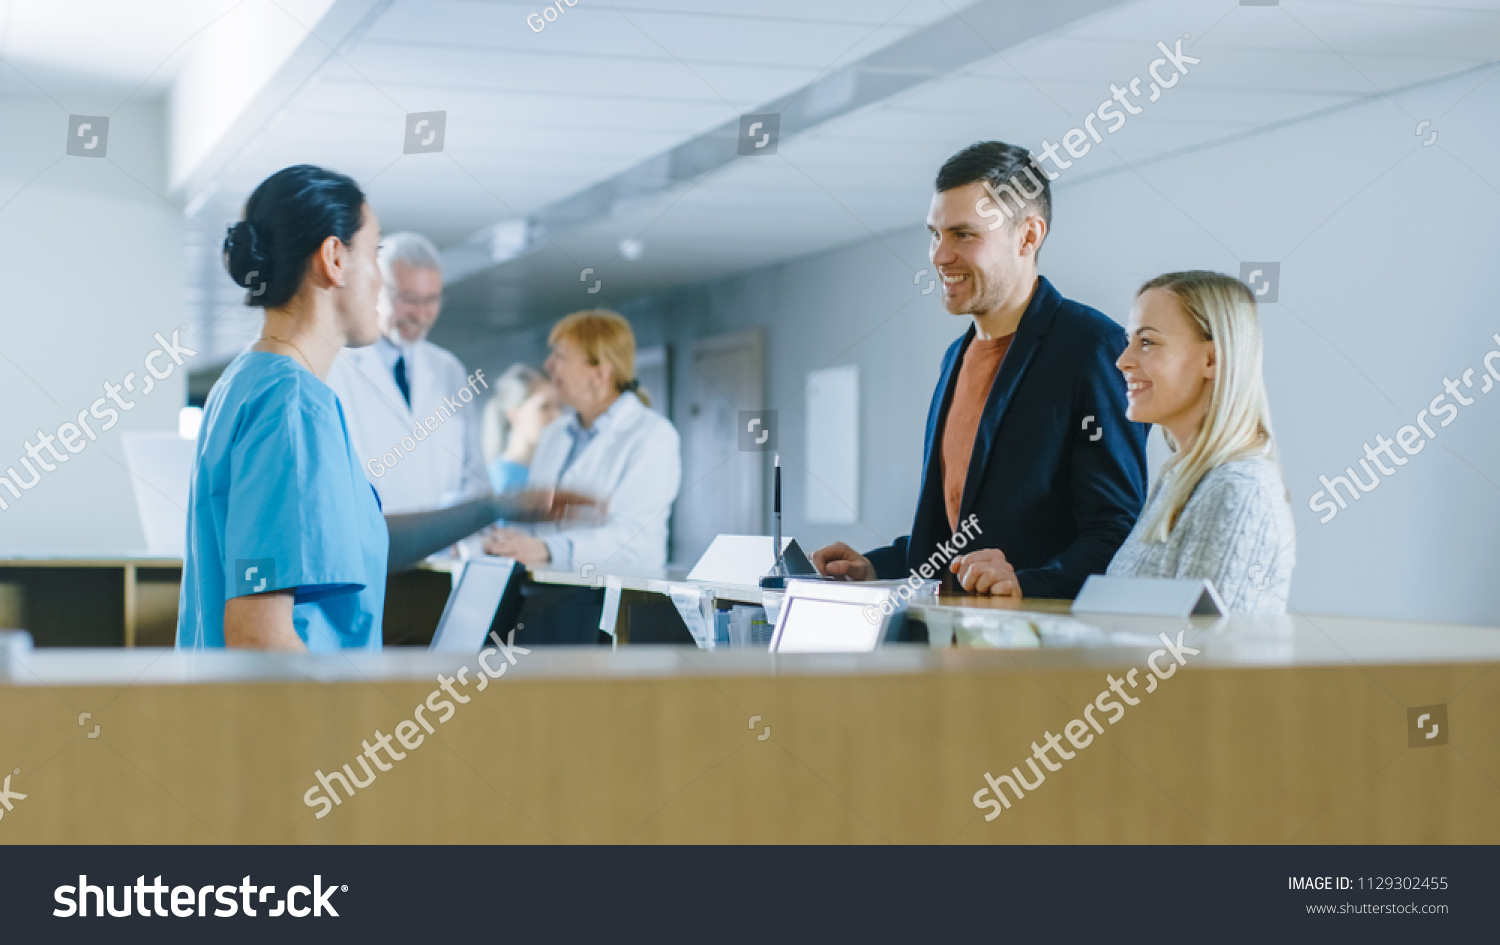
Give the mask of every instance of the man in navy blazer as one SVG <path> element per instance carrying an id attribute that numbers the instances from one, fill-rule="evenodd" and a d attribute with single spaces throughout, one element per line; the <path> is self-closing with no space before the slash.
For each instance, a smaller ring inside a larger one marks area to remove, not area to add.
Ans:
<path id="1" fill-rule="evenodd" d="M 972 320 L 968 330 L 946 352 L 926 423 L 922 484 L 911 534 L 863 556 L 841 542 L 819 549 L 811 559 L 821 572 L 860 580 L 939 576 L 951 571 L 965 591 L 1021 597 L 1074 598 L 1088 574 L 1103 573 L 1138 517 L 1146 492 L 1145 425 L 1127 421 L 1125 384 L 1114 363 L 1127 344 L 1124 328 L 1096 310 L 1063 297 L 1037 270 L 1037 254 L 1050 226 L 1049 176 L 1024 149 L 998 142 L 980 142 L 956 154 L 940 170 L 928 219 L 932 261 L 943 278 L 945 308 Z"/>

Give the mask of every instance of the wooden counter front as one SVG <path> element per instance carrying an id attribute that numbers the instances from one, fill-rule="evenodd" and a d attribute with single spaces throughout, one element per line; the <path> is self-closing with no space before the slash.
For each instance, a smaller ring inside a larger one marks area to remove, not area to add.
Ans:
<path id="1" fill-rule="evenodd" d="M 91 681 L 59 650 L 23 659 L 0 689 L 0 766 L 25 797 L 0 819 L 0 843 L 587 843 L 646 842 L 1147 843 L 1500 843 L 1500 649 L 1495 631 L 1461 628 L 1434 640 L 1435 664 L 1369 657 L 1299 660 L 1300 623 L 1290 654 L 1194 636 L 1202 650 L 1083 750 L 991 823 L 971 800 L 985 778 L 1021 766 L 1047 731 L 1058 733 L 1106 688 L 1106 675 L 1147 667 L 1148 647 L 988 650 L 891 647 L 863 657 L 799 657 L 673 647 L 534 651 L 477 693 L 418 747 L 320 820 L 302 800 L 315 775 L 355 763 L 363 741 L 391 733 L 436 686 L 437 654 L 385 654 L 379 662 L 240 654 L 199 655 L 137 651 L 117 682 Z M 1409 749 L 1407 708 L 1445 704 L 1450 743 Z M 1322 631 L 1342 650 L 1363 621 Z M 246 663 L 256 659 L 253 681 L 233 681 Z"/>

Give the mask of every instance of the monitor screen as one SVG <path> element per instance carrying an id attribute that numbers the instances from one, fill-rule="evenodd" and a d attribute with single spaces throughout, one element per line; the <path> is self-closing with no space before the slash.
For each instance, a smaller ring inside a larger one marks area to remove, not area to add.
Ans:
<path id="1" fill-rule="evenodd" d="M 512 576 L 515 564 L 511 559 L 490 557 L 472 559 L 466 562 L 454 585 L 430 646 L 431 650 L 472 654 L 480 651 Z"/>

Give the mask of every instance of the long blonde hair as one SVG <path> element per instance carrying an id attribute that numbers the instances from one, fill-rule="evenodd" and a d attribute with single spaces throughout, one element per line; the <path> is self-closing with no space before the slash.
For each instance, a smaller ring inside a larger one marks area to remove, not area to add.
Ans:
<path id="1" fill-rule="evenodd" d="M 1163 274 L 1144 283 L 1136 297 L 1154 288 L 1171 292 L 1183 311 L 1197 326 L 1204 339 L 1213 342 L 1216 368 L 1209 403 L 1201 428 L 1190 449 L 1182 454 L 1172 434 L 1163 427 L 1163 435 L 1174 454 L 1161 471 L 1166 498 L 1143 534 L 1146 541 L 1165 542 L 1203 476 L 1220 464 L 1253 456 L 1265 456 L 1282 475 L 1263 378 L 1263 344 L 1254 296 L 1245 284 L 1225 274 L 1198 270 Z"/>
<path id="2" fill-rule="evenodd" d="M 608 310 L 596 309 L 576 312 L 564 317 L 552 328 L 548 338 L 549 345 L 555 345 L 560 339 L 567 339 L 580 349 L 591 365 L 606 364 L 610 367 L 614 386 L 618 393 L 633 391 L 645 406 L 649 407 L 651 402 L 648 392 L 640 386 L 635 376 L 635 339 L 629 322 L 618 313 Z"/>

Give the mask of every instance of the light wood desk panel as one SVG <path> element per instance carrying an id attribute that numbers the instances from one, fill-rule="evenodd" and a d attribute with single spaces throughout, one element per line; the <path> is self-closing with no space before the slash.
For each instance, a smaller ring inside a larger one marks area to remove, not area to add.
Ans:
<path id="1" fill-rule="evenodd" d="M 0 769 L 21 769 L 11 786 L 29 795 L 0 819 L 0 842 L 163 843 L 487 842 L 1500 843 L 1500 631 L 1327 618 L 1298 618 L 1277 628 L 1260 624 L 1191 631 L 1186 642 L 1203 650 L 1071 760 L 991 823 L 970 799 L 991 774 L 1022 764 L 1045 731 L 1057 733 L 1105 688 L 1105 674 L 1145 668 L 1150 647 L 1113 645 L 1002 650 L 897 646 L 863 656 L 797 657 L 679 647 L 535 650 L 464 705 L 423 744 L 321 820 L 301 800 L 315 772 L 354 763 L 362 740 L 392 731 L 434 687 L 435 672 L 458 665 L 427 653 L 325 658 L 235 654 L 115 653 L 114 665 L 80 663 L 80 651 L 37 651 L 0 686 Z M 1452 741 L 1437 747 L 1407 748 L 1407 707 L 1446 704 Z M 76 722 L 84 710 L 102 730 L 94 740 Z"/>

